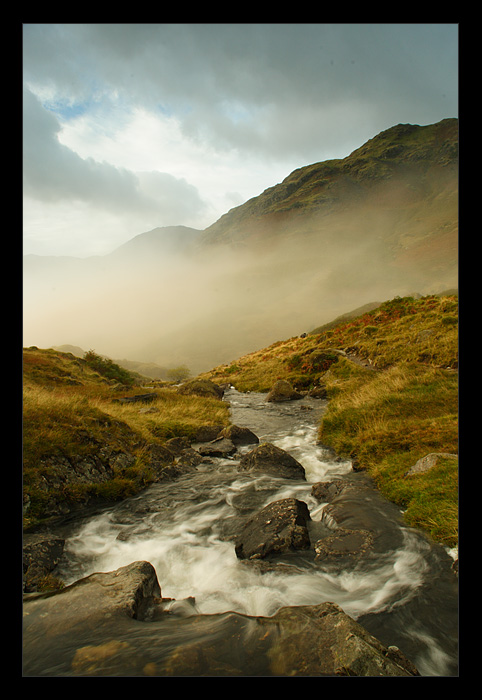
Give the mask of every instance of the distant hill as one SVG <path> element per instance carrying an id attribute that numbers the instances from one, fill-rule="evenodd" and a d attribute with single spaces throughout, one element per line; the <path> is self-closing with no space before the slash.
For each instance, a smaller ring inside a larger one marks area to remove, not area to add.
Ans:
<path id="1" fill-rule="evenodd" d="M 182 226 L 171 226 L 167 227 L 159 227 L 147 232 L 140 234 L 114 250 L 108 257 L 132 256 L 133 255 L 138 257 L 149 256 L 160 256 L 167 255 L 171 256 L 184 255 L 188 250 L 192 249 L 195 243 L 201 234 L 200 230 Z"/>
<path id="2" fill-rule="evenodd" d="M 158 365 L 154 363 L 147 363 L 133 360 L 123 359 L 114 359 L 113 361 L 121 367 L 132 372 L 148 378 L 164 380 L 168 379 L 169 375 L 169 369 Z M 53 347 L 52 349 L 63 353 L 70 353 L 79 358 L 83 358 L 85 354 L 84 350 L 78 346 L 74 346 L 67 344 Z"/>
<path id="3" fill-rule="evenodd" d="M 283 338 L 305 333 L 351 310 L 380 299 L 413 294 L 434 294 L 458 286 L 458 120 L 448 119 L 426 126 L 399 124 L 377 135 L 347 157 L 304 166 L 291 173 L 283 181 L 228 212 L 203 231 L 180 226 L 157 228 L 139 235 L 108 255 L 84 259 L 26 256 L 24 260 L 24 344 L 51 347 L 66 343 L 87 347 L 110 357 L 125 357 L 165 367 L 186 365 L 194 375 Z"/>

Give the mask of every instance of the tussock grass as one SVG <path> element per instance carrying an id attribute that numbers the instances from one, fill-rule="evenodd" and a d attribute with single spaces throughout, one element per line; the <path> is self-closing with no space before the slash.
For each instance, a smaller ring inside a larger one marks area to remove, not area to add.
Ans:
<path id="1" fill-rule="evenodd" d="M 148 463 L 147 450 L 149 445 L 160 444 L 173 437 L 192 437 L 200 426 L 207 424 L 229 425 L 229 406 L 217 399 L 197 396 L 183 396 L 173 387 L 155 387 L 150 390 L 156 397 L 148 406 L 149 412 L 144 411 L 145 405 L 138 403 L 118 403 L 117 398 L 146 392 L 146 388 L 135 386 L 134 378 L 128 377 L 126 383 L 119 383 L 118 379 L 126 379 L 112 363 L 101 363 L 101 374 L 87 363 L 66 353 L 30 348 L 24 351 L 23 432 L 23 474 L 24 494 L 29 500 L 28 515 L 23 519 L 26 527 L 48 516 L 51 501 L 84 502 L 86 497 L 97 496 L 111 500 L 117 500 L 133 494 L 151 483 L 154 477 Z M 66 472 L 69 459 L 97 455 L 104 447 L 133 456 L 134 460 L 128 467 L 116 468 L 112 479 L 98 483 L 70 483 Z M 63 458 L 62 467 L 52 466 L 51 458 Z M 110 378 L 103 375 L 106 367 Z"/>
<path id="2" fill-rule="evenodd" d="M 156 389 L 157 398 L 149 406 L 154 412 L 142 413 L 139 404 L 125 404 L 109 402 L 104 399 L 98 399 L 92 403 L 113 419 L 124 422 L 145 440 L 150 441 L 163 440 L 183 436 L 191 438 L 200 426 L 205 424 L 228 425 L 229 421 L 229 410 L 227 404 L 215 398 L 179 394 L 173 389 Z"/>
<path id="3" fill-rule="evenodd" d="M 408 364 L 401 364 L 380 373 L 366 372 L 363 380 L 360 373 L 353 379 L 338 379 L 336 367 L 327 379 L 327 386 L 336 388 L 320 426 L 319 437 L 321 441 L 331 446 L 340 454 L 352 459 L 357 468 L 367 470 L 373 477 L 377 486 L 385 496 L 405 509 L 405 519 L 408 524 L 424 529 L 435 539 L 449 546 L 455 546 L 457 542 L 458 518 L 458 459 L 445 460 L 443 469 L 439 465 L 424 474 L 408 477 L 404 476 L 419 459 L 430 452 L 458 453 L 458 386 L 456 374 L 428 366 Z"/>
<path id="4" fill-rule="evenodd" d="M 354 317 L 343 318 L 318 329 L 304 338 L 292 338 L 238 359 L 230 365 L 217 368 L 206 375 L 218 381 L 230 381 L 241 391 L 268 391 L 277 379 L 285 379 L 301 389 L 323 384 L 328 392 L 329 402 L 319 430 L 319 439 L 353 462 L 356 468 L 368 471 L 383 494 L 404 509 L 407 523 L 423 529 L 435 539 L 449 546 L 456 546 L 458 526 L 458 459 L 453 459 L 419 476 L 406 478 L 405 474 L 418 459 L 431 452 L 458 454 L 458 296 L 451 294 L 446 296 L 396 297 Z M 351 355 L 365 362 L 365 367 L 350 360 Z"/>

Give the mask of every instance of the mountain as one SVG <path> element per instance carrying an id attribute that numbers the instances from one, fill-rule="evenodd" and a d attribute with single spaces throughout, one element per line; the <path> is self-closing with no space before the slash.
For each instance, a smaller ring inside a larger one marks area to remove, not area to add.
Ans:
<path id="1" fill-rule="evenodd" d="M 311 330 L 354 308 L 377 300 L 417 293 L 426 294 L 457 287 L 458 259 L 458 120 L 448 119 L 429 126 L 400 124 L 378 134 L 345 158 L 307 165 L 292 172 L 283 181 L 228 212 L 204 231 L 182 227 L 167 227 L 140 234 L 110 254 L 83 260 L 26 256 L 24 263 L 24 344 L 45 347 L 67 343 L 90 348 L 109 357 L 127 357 L 168 367 L 186 365 L 196 374 L 281 339 Z"/>
<path id="2" fill-rule="evenodd" d="M 230 211 L 202 233 L 200 240 L 205 243 L 254 245 L 257 241 L 269 245 L 283 237 L 309 237 L 311 243 L 320 241 L 327 246 L 342 237 L 345 244 L 358 244 L 363 231 L 364 240 L 376 238 L 382 241 L 386 255 L 394 264 L 402 267 L 413 266 L 429 274 L 453 274 L 457 265 L 458 196 L 458 119 L 446 119 L 436 124 L 427 126 L 400 124 L 382 132 L 345 158 L 317 163 L 295 170 L 281 183 L 264 191 L 261 195 Z"/>
<path id="3" fill-rule="evenodd" d="M 140 258 L 145 257 L 176 256 L 183 255 L 192 248 L 202 232 L 200 230 L 182 226 L 171 226 L 167 227 L 159 227 L 145 233 L 140 234 L 114 250 L 108 257 L 110 258 L 128 256 L 130 259 L 133 256 Z"/>

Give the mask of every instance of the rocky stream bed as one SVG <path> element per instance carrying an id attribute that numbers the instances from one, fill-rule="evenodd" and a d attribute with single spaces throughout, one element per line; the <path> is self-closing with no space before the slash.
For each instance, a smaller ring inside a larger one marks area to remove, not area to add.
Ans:
<path id="1" fill-rule="evenodd" d="M 179 445 L 179 459 L 185 467 L 177 479 L 152 485 L 142 493 L 94 515 L 75 520 L 30 537 L 24 554 L 33 561 L 56 560 L 54 572 L 67 586 L 55 593 L 27 593 L 24 598 L 23 667 L 24 676 L 225 676 L 456 676 L 458 671 L 458 583 L 449 551 L 404 525 L 399 509 L 381 497 L 368 477 L 316 442 L 316 430 L 327 401 L 309 396 L 281 402 L 267 401 L 267 394 L 241 393 L 229 388 L 223 399 L 230 401 L 233 429 L 192 445 Z"/>

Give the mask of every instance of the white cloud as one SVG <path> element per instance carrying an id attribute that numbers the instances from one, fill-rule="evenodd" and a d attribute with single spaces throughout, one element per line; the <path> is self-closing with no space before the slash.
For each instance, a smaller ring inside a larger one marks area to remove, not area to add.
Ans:
<path id="1" fill-rule="evenodd" d="M 400 122 L 429 123 L 457 114 L 457 25 L 190 24 L 28 24 L 24 26 L 24 136 L 25 246 L 42 236 L 44 250 L 57 250 L 53 231 L 63 231 L 57 248 L 66 249 L 69 238 L 79 242 L 77 230 L 84 230 L 85 255 L 99 248 L 99 239 L 120 243 L 148 228 L 176 223 L 203 229 L 232 207 L 284 179 L 295 167 L 345 155 L 382 130 Z M 69 204 L 78 216 L 69 215 Z"/>

